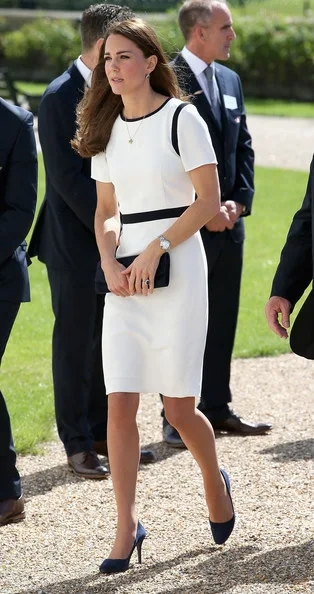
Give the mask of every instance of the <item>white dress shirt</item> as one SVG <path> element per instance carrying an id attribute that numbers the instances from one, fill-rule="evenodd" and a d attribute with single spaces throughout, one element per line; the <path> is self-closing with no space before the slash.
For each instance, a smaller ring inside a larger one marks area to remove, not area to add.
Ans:
<path id="1" fill-rule="evenodd" d="M 194 54 L 185 46 L 182 50 L 181 54 L 191 69 L 196 78 L 208 101 L 210 104 L 210 99 L 208 89 L 206 76 L 205 76 L 204 72 L 208 65 L 208 64 Z M 220 104 L 220 98 L 219 91 L 217 83 L 215 76 L 215 65 L 216 64 L 212 63 L 213 73 L 213 83 L 216 88 L 216 94 Z"/>
<path id="2" fill-rule="evenodd" d="M 79 56 L 77 60 L 75 62 L 76 66 L 81 74 L 85 81 L 87 86 L 89 87 L 91 86 L 91 82 L 92 70 L 89 69 L 84 63 L 81 58 L 81 56 Z"/>

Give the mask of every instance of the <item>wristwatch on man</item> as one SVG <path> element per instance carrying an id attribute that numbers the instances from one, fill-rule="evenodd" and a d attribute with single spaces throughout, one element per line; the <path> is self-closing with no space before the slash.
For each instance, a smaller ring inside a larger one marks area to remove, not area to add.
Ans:
<path id="1" fill-rule="evenodd" d="M 171 247 L 171 242 L 168 240 L 162 235 L 158 236 L 158 237 L 160 244 L 160 248 L 165 251 L 168 251 Z"/>

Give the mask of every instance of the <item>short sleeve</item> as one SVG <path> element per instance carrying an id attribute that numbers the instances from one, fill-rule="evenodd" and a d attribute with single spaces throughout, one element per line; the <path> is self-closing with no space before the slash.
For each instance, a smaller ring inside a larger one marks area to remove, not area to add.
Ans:
<path id="1" fill-rule="evenodd" d="M 106 156 L 105 152 L 101 152 L 91 158 L 91 177 L 97 181 L 107 183 L 111 183 L 109 172 Z"/>
<path id="2" fill-rule="evenodd" d="M 184 168 L 187 172 L 207 164 L 217 164 L 215 152 L 212 143 L 208 128 L 204 120 L 199 114 L 195 106 L 189 105 L 182 109 L 178 118 L 178 142 L 182 163 Z"/>

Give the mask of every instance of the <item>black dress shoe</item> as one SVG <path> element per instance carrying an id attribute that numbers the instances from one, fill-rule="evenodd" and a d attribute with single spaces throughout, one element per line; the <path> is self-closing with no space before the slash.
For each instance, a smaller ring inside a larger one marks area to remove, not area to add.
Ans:
<path id="1" fill-rule="evenodd" d="M 209 518 L 209 522 L 211 530 L 215 543 L 221 545 L 225 543 L 231 534 L 233 530 L 235 523 L 235 515 L 231 496 L 230 487 L 230 481 L 227 473 L 222 469 L 220 469 L 223 478 L 226 486 L 227 493 L 229 497 L 231 504 L 233 513 L 231 518 L 227 521 L 223 522 L 212 522 Z"/>
<path id="2" fill-rule="evenodd" d="M 210 418 L 210 414 L 208 414 L 204 411 L 205 416 L 209 418 L 214 430 L 218 432 L 223 432 L 239 434 L 246 435 L 259 435 L 264 434 L 268 432 L 272 429 L 272 425 L 267 423 L 253 423 L 245 420 L 236 414 L 230 409 L 230 414 L 226 418 L 219 420 L 214 420 Z"/>
<path id="3" fill-rule="evenodd" d="M 156 457 L 153 451 L 151 450 L 140 449 L 140 463 L 145 464 L 154 462 L 156 459 Z"/>
<path id="4" fill-rule="evenodd" d="M 145 464 L 150 463 L 155 461 L 156 459 L 154 452 L 150 450 L 141 449 L 140 454 L 140 463 Z M 107 441 L 105 440 L 101 441 L 95 441 L 94 444 L 94 449 L 97 454 L 100 455 L 108 457 L 108 454 Z"/>
<path id="5" fill-rule="evenodd" d="M 10 498 L 12 499 L 0 500 L 0 526 L 2 526 L 11 523 L 15 523 L 24 520 L 25 516 L 24 505 L 24 498 L 25 497 L 21 496 L 17 499 Z"/>
<path id="6" fill-rule="evenodd" d="M 109 470 L 102 464 L 94 450 L 89 452 L 81 452 L 68 457 L 68 464 L 70 471 L 74 473 L 75 475 L 83 478 L 94 479 L 107 479 L 110 474 Z"/>
<path id="7" fill-rule="evenodd" d="M 174 427 L 169 424 L 166 418 L 163 418 L 163 440 L 170 446 L 174 448 L 185 449 L 186 449 L 186 446 L 182 440 L 179 433 L 178 432 Z"/>

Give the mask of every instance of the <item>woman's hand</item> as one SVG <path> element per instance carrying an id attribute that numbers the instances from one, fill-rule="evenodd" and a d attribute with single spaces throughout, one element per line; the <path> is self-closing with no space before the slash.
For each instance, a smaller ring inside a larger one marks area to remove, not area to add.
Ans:
<path id="1" fill-rule="evenodd" d="M 124 297 L 130 296 L 128 277 L 124 274 L 126 270 L 124 266 L 115 259 L 113 259 L 110 264 L 102 265 L 103 270 L 109 290 L 116 295 Z"/>
<path id="2" fill-rule="evenodd" d="M 123 270 L 122 274 L 124 277 L 128 277 L 128 284 L 129 294 L 132 295 L 139 294 L 147 296 L 149 293 L 153 293 L 154 287 L 154 279 L 161 255 L 160 246 L 157 250 L 155 245 L 150 243 L 150 246 L 141 254 L 137 257 L 127 269 Z"/>

